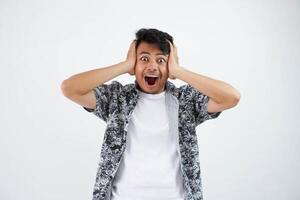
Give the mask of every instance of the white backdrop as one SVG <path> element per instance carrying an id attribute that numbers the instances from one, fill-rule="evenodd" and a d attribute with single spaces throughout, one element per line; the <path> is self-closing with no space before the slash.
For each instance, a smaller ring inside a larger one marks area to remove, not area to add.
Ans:
<path id="1" fill-rule="evenodd" d="M 64 97 L 60 89 L 60 82 L 74 74 L 89 70 L 114 64 L 125 59 L 130 43 L 134 38 L 134 33 L 140 28 L 156 28 L 170 33 L 175 39 L 181 65 L 193 71 L 231 84 L 241 92 L 242 98 L 237 106 L 224 112 L 216 119 L 208 121 L 197 127 L 199 138 L 201 170 L 205 200 L 300 200 L 299 146 L 300 142 L 298 113 L 299 109 L 299 86 L 300 43 L 300 2 L 291 0 L 199 1 L 177 3 L 173 1 L 77 1 L 65 0 L 33 1 L 0 0 L 0 7 L 0 77 L 1 103 L 0 156 L 0 199 L 5 200 L 82 200 L 91 199 L 105 126 L 104 122 L 75 103 Z M 115 79 L 125 84 L 134 81 L 133 77 L 123 75 Z M 178 86 L 184 83 L 179 80 L 171 81 Z"/>

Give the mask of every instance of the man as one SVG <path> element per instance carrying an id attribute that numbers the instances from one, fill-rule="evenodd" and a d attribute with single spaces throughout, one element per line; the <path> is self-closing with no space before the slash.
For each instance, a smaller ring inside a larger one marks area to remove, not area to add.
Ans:
<path id="1" fill-rule="evenodd" d="M 147 199 L 156 200 L 164 200 L 168 199 L 177 200 L 199 200 L 203 199 L 198 146 L 197 142 L 196 127 L 204 121 L 218 117 L 223 110 L 234 107 L 239 101 L 241 93 L 228 84 L 190 71 L 179 64 L 177 50 L 172 37 L 168 33 L 153 29 L 140 29 L 136 34 L 136 38 L 131 44 L 125 61 L 106 67 L 77 74 L 63 81 L 62 88 L 64 95 L 107 123 L 101 151 L 101 155 L 94 187 L 93 200 L 105 199 L 120 200 L 143 200 Z M 123 85 L 116 80 L 109 84 L 104 83 L 124 73 L 135 75 L 135 83 Z M 188 83 L 178 88 L 167 79 L 173 79 L 177 78 Z"/>

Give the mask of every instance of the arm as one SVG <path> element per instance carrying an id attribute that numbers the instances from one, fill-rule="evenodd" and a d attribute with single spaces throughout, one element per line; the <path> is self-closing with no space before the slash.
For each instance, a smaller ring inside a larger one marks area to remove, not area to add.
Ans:
<path id="1" fill-rule="evenodd" d="M 239 91 L 234 88 L 230 85 L 222 81 L 217 80 L 206 76 L 195 73 L 186 69 L 182 67 L 180 67 L 174 74 L 175 77 L 179 79 L 184 81 L 203 93 L 204 94 L 210 97 L 208 103 L 207 111 L 211 113 L 221 111 L 230 108 L 238 104 L 240 98 L 240 94 Z"/>
<path id="2" fill-rule="evenodd" d="M 109 66 L 80 73 L 74 75 L 67 79 L 63 81 L 61 85 L 61 89 L 64 95 L 65 96 L 76 103 L 87 108 L 96 109 L 96 97 L 93 91 L 97 87 L 114 78 L 120 75 L 125 73 L 129 73 L 130 75 L 134 75 L 134 68 L 136 60 L 135 40 L 131 44 L 127 54 L 127 57 L 125 61 Z"/>
<path id="3" fill-rule="evenodd" d="M 105 67 L 84 72 L 77 74 L 74 75 L 67 79 L 62 82 L 61 88 L 65 96 L 82 95 L 83 95 L 89 92 L 94 88 L 99 85 L 101 85 L 106 82 L 113 79 L 114 78 L 125 73 L 127 73 L 127 69 L 128 67 L 126 62 L 121 62 L 119 63 Z"/>
<path id="4" fill-rule="evenodd" d="M 169 41 L 170 47 L 170 53 L 168 61 L 169 76 L 172 80 L 177 78 L 189 84 L 199 91 L 205 95 L 209 97 L 209 99 L 207 107 L 207 111 L 211 113 L 219 112 L 237 105 L 241 96 L 238 90 L 226 83 L 206 76 L 195 73 L 184 68 L 179 65 L 178 61 L 177 50 L 175 46 Z"/>
<path id="5" fill-rule="evenodd" d="M 62 82 L 61 87 L 62 91 L 65 96 L 82 95 L 86 94 L 91 91 L 95 87 L 104 83 L 116 77 L 125 73 L 129 73 L 130 75 L 134 75 L 134 67 L 136 59 L 135 44 L 134 40 L 131 44 L 128 52 L 126 61 L 121 62 L 113 65 L 102 68 L 92 70 L 76 74 L 67 79 Z"/>

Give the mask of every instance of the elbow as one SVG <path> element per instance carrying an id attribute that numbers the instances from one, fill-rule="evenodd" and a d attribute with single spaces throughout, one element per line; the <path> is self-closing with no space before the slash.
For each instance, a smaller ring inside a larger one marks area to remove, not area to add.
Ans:
<path id="1" fill-rule="evenodd" d="M 232 106 L 236 106 L 239 102 L 241 98 L 241 95 L 239 91 L 237 89 L 234 94 L 233 96 L 232 94 L 232 101 L 231 99 L 232 105 Z"/>
<path id="2" fill-rule="evenodd" d="M 239 103 L 241 96 L 240 92 L 236 90 L 229 96 L 231 97 L 228 97 L 225 104 L 226 104 L 228 108 L 230 108 L 234 107 Z"/>
<path id="3" fill-rule="evenodd" d="M 69 97 L 71 95 L 69 83 L 67 79 L 65 80 L 63 80 L 60 86 L 60 89 L 65 97 Z"/>

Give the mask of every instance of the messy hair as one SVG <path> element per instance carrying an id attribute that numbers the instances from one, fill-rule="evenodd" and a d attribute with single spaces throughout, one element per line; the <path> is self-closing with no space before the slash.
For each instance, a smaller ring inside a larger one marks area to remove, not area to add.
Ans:
<path id="1" fill-rule="evenodd" d="M 142 41 L 143 41 L 148 43 L 157 45 L 160 50 L 165 54 L 169 54 L 170 52 L 170 44 L 166 41 L 169 40 L 173 45 L 173 37 L 167 33 L 153 28 L 145 29 L 147 28 L 142 28 L 138 30 L 135 35 L 136 35 L 136 49 L 139 45 Z"/>

